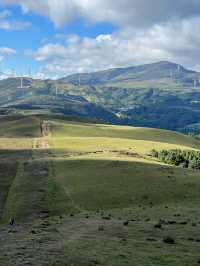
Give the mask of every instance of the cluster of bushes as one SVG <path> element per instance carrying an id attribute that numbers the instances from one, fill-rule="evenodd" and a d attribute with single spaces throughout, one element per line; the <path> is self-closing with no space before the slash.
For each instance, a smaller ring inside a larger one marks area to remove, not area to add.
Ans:
<path id="1" fill-rule="evenodd" d="M 196 169 L 200 170 L 200 151 L 186 150 L 185 151 L 179 150 L 164 150 L 160 151 L 152 150 L 151 154 L 152 156 L 157 158 L 161 161 L 165 163 L 183 167 L 186 168 Z"/>

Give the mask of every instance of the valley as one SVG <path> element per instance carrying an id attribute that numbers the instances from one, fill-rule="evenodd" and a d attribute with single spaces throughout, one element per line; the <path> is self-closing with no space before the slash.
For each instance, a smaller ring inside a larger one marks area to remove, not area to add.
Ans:
<path id="1" fill-rule="evenodd" d="M 0 266 L 200 266 L 200 65 L 199 61 L 200 47 L 200 0 L 149 0 L 0 0 Z"/>
<path id="2" fill-rule="evenodd" d="M 0 113 L 4 114 L 29 112 L 40 109 L 42 113 L 69 115 L 110 124 L 125 125 L 173 130 L 189 134 L 199 135 L 199 131 L 200 114 L 199 110 L 200 104 L 200 82 L 199 84 L 200 73 L 185 68 L 177 64 L 165 61 L 155 63 L 125 68 L 112 69 L 91 73 L 80 73 L 55 80 L 49 80 L 35 79 L 24 77 L 9 78 L 0 81 Z"/>

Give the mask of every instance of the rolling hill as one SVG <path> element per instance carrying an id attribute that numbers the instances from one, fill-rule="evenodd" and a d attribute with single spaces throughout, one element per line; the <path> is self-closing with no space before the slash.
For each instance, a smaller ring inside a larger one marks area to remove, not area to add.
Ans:
<path id="1" fill-rule="evenodd" d="M 78 85 L 77 82 L 81 82 L 82 85 L 96 85 L 100 84 L 100 85 L 104 84 L 108 85 L 109 84 L 125 83 L 129 84 L 129 82 L 140 81 L 155 81 L 159 82 L 169 80 L 173 81 L 179 80 L 182 85 L 192 87 L 194 86 L 194 82 L 195 78 L 198 82 L 199 77 L 199 73 L 189 70 L 185 69 L 184 67 L 177 64 L 165 61 L 161 61 L 161 62 L 131 67 L 114 69 L 106 70 L 93 73 L 89 73 L 77 74 L 69 76 L 60 80 L 60 81 L 64 83 L 69 82 Z"/>
<path id="2" fill-rule="evenodd" d="M 36 80 L 28 78 L 23 78 L 23 82 L 21 87 L 21 78 L 13 78 L 0 81 L 0 114 L 7 114 L 10 112 L 18 113 L 24 110 L 32 110 L 39 109 L 46 112 L 80 116 L 91 119 L 103 121 L 107 123 L 176 130 L 185 133 L 199 133 L 200 111 L 199 113 L 200 101 L 200 85 L 199 83 L 200 73 L 189 70 L 177 64 L 163 61 L 157 63 L 125 68 L 113 69 L 92 73 L 75 74 L 58 80 Z"/>
<path id="3" fill-rule="evenodd" d="M 199 208 L 200 176 L 199 171 L 177 167 L 165 164 L 150 156 L 151 149 L 160 150 L 164 149 L 199 150 L 200 144 L 199 140 L 176 132 L 158 129 L 100 124 L 65 116 L 45 114 L 1 116 L 0 123 L 0 217 L 0 265 L 55 265 L 59 266 L 70 265 L 82 266 L 91 265 L 170 265 L 196 265 L 199 257 Z M 172 245 L 165 243 L 166 237 L 170 237 L 176 242 Z M 6 225 L 14 218 L 14 226 Z"/>

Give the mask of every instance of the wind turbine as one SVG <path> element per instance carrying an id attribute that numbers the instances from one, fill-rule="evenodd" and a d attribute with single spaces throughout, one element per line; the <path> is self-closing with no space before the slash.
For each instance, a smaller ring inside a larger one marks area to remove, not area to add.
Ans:
<path id="1" fill-rule="evenodd" d="M 180 74 L 179 76 L 181 69 L 181 67 L 178 63 L 177 67 L 177 71 L 178 73 L 176 81 L 178 85 L 179 84 L 179 80 Z"/>
<path id="2" fill-rule="evenodd" d="M 173 72 L 174 71 L 170 70 L 170 78 L 173 79 Z"/>
<path id="3" fill-rule="evenodd" d="M 194 88 L 198 87 L 197 86 L 197 80 L 194 80 Z"/>
<path id="4" fill-rule="evenodd" d="M 58 87 L 56 82 L 55 89 L 56 97 L 58 94 Z"/>
<path id="5" fill-rule="evenodd" d="M 19 78 L 20 84 L 18 88 L 21 89 L 22 93 L 23 98 L 24 97 L 26 92 L 26 90 L 24 90 L 30 88 L 30 86 L 29 85 L 25 85 L 24 82 L 24 77 L 22 76 L 20 77 Z"/>
<path id="6" fill-rule="evenodd" d="M 178 63 L 177 68 L 178 74 L 180 74 L 180 72 L 181 68 L 179 64 Z"/>
<path id="7" fill-rule="evenodd" d="M 80 88 L 81 84 L 81 77 L 79 72 L 78 79 L 78 85 Z"/>
<path id="8" fill-rule="evenodd" d="M 20 88 L 23 89 L 23 77 L 21 77 L 20 80 Z"/>

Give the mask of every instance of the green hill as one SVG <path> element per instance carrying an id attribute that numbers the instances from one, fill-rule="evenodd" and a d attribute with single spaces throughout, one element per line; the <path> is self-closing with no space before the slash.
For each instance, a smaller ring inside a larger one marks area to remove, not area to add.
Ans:
<path id="1" fill-rule="evenodd" d="M 43 112 L 54 114 L 74 115 L 95 120 L 103 121 L 107 123 L 156 128 L 179 131 L 185 133 L 199 133 L 199 127 L 193 128 L 193 125 L 198 125 L 200 121 L 200 82 L 199 84 L 200 73 L 186 69 L 184 67 L 174 63 L 162 61 L 156 63 L 124 68 L 106 70 L 94 73 L 76 74 L 57 80 L 36 80 L 24 77 L 21 88 L 21 78 L 13 78 L 0 81 L 0 114 L 7 114 L 11 112 L 18 113 L 25 111 L 40 110 Z"/>
<path id="2" fill-rule="evenodd" d="M 200 140 L 171 130 L 199 134 L 200 109 L 199 74 L 169 62 L 161 62 L 153 64 L 94 73 L 73 75 L 56 81 L 24 78 L 22 87 L 20 77 L 0 81 L 0 266 L 25 265 L 55 265 L 60 266 L 69 265 L 84 266 L 105 265 L 112 266 L 139 265 L 168 266 L 197 265 L 199 260 L 199 215 L 200 171 L 166 164 L 151 156 L 153 148 L 157 151 L 168 150 L 200 150 Z M 15 225 L 9 225 L 12 220 Z"/>
<path id="3" fill-rule="evenodd" d="M 78 82 L 80 82 L 84 85 L 92 85 L 112 83 L 114 86 L 114 83 L 125 83 L 130 84 L 130 82 L 138 81 L 157 81 L 161 81 L 166 82 L 171 80 L 175 81 L 179 79 L 184 86 L 192 86 L 193 88 L 194 83 L 194 79 L 198 79 L 200 74 L 194 71 L 188 70 L 181 66 L 177 64 L 165 61 L 161 61 L 156 63 L 124 68 L 112 69 L 93 73 L 77 74 L 69 76 L 60 80 L 62 82 L 69 82 L 78 85 Z"/>
<path id="4" fill-rule="evenodd" d="M 151 149 L 178 149 L 187 150 L 194 149 L 199 150 L 200 143 L 197 139 L 175 132 L 156 129 L 106 125 L 72 119 L 71 117 L 45 115 L 7 116 L 0 119 L 0 218 L 0 265 L 67 265 L 114 265 L 172 265 L 176 266 L 185 265 L 196 265 L 199 254 L 198 238 L 199 214 L 200 175 L 198 171 L 163 164 L 149 155 Z M 168 236 L 173 237 L 176 246 L 167 244 L 162 240 Z M 13 217 L 15 222 L 14 226 L 6 226 Z M 187 248 L 187 259 L 184 255 Z"/>
<path id="5" fill-rule="evenodd" d="M 78 171 L 83 178 L 84 185 L 85 183 L 85 175 L 90 184 L 90 179 L 94 174 L 95 169 L 99 169 L 100 175 L 103 179 L 110 175 L 109 181 L 111 186 L 113 182 L 109 172 L 112 168 L 113 178 L 117 177 L 119 169 L 130 168 L 130 172 L 127 176 L 127 182 L 133 181 L 132 185 L 126 183 L 131 188 L 134 183 L 134 176 L 131 175 L 131 169 L 138 168 L 146 179 L 150 167 L 159 175 L 160 167 L 158 163 L 148 156 L 152 149 L 198 149 L 200 146 L 200 142 L 197 140 L 179 133 L 154 129 L 104 125 L 63 120 L 59 116 L 52 118 L 49 116 L 46 117 L 50 127 L 51 135 L 48 139 L 49 147 L 49 152 L 39 149 L 42 141 L 40 125 L 45 116 L 36 115 L 38 116 L 12 117 L 7 120 L 2 118 L 1 125 L 0 136 L 2 141 L 0 145 L 2 158 L 4 159 L 15 156 L 14 165 L 16 161 L 19 163 L 16 177 L 12 177 L 13 181 L 10 190 L 7 204 L 5 208 L 5 213 L 9 208 L 9 218 L 14 211 L 16 218 L 27 217 L 26 209 L 20 210 L 24 203 L 28 204 L 27 199 L 33 186 L 36 180 L 34 174 L 31 169 L 35 169 L 44 165 L 50 173 L 57 171 L 53 181 L 50 176 L 43 184 L 43 190 L 48 192 L 48 186 L 55 185 L 55 189 L 62 190 L 61 194 L 64 198 L 66 202 L 69 200 L 63 185 L 59 184 L 59 179 L 69 182 L 68 178 L 63 174 L 67 171 L 68 165 L 72 172 Z M 103 182 L 101 189 L 109 190 L 109 183 Z M 61 203 L 61 211 L 68 212 L 72 209 L 64 208 Z M 21 201 L 22 196 L 22 202 L 18 209 L 16 205 L 18 201 Z M 54 211 L 59 211 L 60 205 L 60 198 L 59 204 Z M 35 176 L 40 175 L 40 170 L 37 170 Z M 34 213 L 28 206 L 27 208 L 30 213 Z M 118 200 L 123 201 L 123 197 L 119 196 Z M 180 172 L 180 176 L 183 170 L 177 169 L 176 171 Z M 46 207 L 48 210 L 48 197 L 47 197 Z M 109 199 L 105 206 L 111 204 Z M 101 166 L 105 171 L 101 174 Z M 27 197 L 22 189 L 23 186 L 26 192 Z M 128 196 L 124 190 L 124 198 Z M 95 179 L 94 185 L 99 182 Z M 164 168 L 167 174 L 167 169 L 165 165 Z M 96 208 L 102 208 L 97 204 Z M 44 162 L 40 161 L 44 157 Z M 193 174 L 188 171 L 188 175 Z M 56 178 L 61 175 L 63 177 Z M 39 181 L 38 185 L 43 181 Z M 20 189 L 18 193 L 18 185 Z M 4 216 L 8 217 L 8 213 Z M 25 149 L 28 152 L 24 153 Z M 81 166 L 83 163 L 83 170 Z M 78 181 L 79 185 L 82 184 Z M 119 186 L 121 181 L 119 180 Z M 29 185 L 31 186 L 28 190 Z"/>

